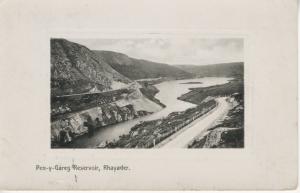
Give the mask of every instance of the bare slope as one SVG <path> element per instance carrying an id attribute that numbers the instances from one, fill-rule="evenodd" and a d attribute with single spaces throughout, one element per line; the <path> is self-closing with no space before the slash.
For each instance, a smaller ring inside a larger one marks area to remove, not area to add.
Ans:
<path id="1" fill-rule="evenodd" d="M 127 84 L 132 81 L 116 71 L 104 61 L 100 58 L 93 52 L 86 47 L 69 41 L 64 39 L 51 39 L 51 92 L 52 96 L 87 92 L 93 89 L 99 91 L 115 89 L 113 87 L 116 85 L 120 85 Z"/>
<path id="2" fill-rule="evenodd" d="M 180 69 L 174 66 L 166 64 L 153 62 L 145 60 L 138 59 L 132 58 L 124 54 L 110 51 L 94 51 L 97 55 L 107 63 L 113 68 L 120 73 L 133 80 L 152 78 L 167 77 L 175 79 L 192 78 L 194 75 L 191 73 Z"/>

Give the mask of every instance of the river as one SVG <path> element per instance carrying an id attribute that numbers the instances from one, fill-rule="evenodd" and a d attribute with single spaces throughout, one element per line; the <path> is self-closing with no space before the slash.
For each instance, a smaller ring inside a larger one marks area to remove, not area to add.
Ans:
<path id="1" fill-rule="evenodd" d="M 167 116 L 169 113 L 177 111 L 183 111 L 196 105 L 194 104 L 176 99 L 185 93 L 189 92 L 189 88 L 201 87 L 205 87 L 223 84 L 227 83 L 231 78 L 223 78 L 207 77 L 205 78 L 192 79 L 178 80 L 166 81 L 155 85 L 160 91 L 155 97 L 161 101 L 167 107 L 157 112 L 150 115 L 114 125 L 108 126 L 96 131 L 94 136 L 90 138 L 83 136 L 70 143 L 68 147 L 71 148 L 93 148 L 97 147 L 101 143 L 107 141 L 117 140 L 119 136 L 124 134 L 128 134 L 131 128 L 135 125 L 142 121 L 152 120 L 161 118 Z M 190 84 L 182 84 L 184 83 L 192 83 Z"/>

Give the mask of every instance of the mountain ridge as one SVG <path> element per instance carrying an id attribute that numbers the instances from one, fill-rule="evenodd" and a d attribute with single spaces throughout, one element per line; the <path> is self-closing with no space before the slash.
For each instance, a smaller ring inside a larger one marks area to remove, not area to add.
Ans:
<path id="1" fill-rule="evenodd" d="M 167 64 L 149 61 L 147 60 L 134 58 L 122 53 L 110 51 L 100 50 L 92 50 L 114 69 L 130 79 L 135 80 L 149 78 L 171 77 L 172 78 L 177 79 L 192 78 L 194 75 L 191 73 L 180 69 L 174 66 Z"/>
<path id="2" fill-rule="evenodd" d="M 204 65 L 175 65 L 179 68 L 183 70 L 188 72 L 193 73 L 198 77 L 243 77 L 244 69 L 244 62 L 231 62 L 227 63 L 223 63 Z"/>

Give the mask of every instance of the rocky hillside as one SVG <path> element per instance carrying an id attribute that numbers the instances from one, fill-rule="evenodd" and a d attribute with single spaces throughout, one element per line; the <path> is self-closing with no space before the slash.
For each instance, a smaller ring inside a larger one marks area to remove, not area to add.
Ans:
<path id="1" fill-rule="evenodd" d="M 132 58 L 124 54 L 110 51 L 94 51 L 99 57 L 117 71 L 127 77 L 133 80 L 153 78 L 166 77 L 177 79 L 190 78 L 194 76 L 193 74 L 185 71 L 173 66 L 166 64 L 159 63 L 143 60 Z"/>
<path id="2" fill-rule="evenodd" d="M 64 39 L 51 39 L 51 95 L 53 96 L 88 92 L 93 91 L 101 91 L 115 89 L 126 85 L 132 81 L 116 71 L 102 59 L 100 58 L 93 52 L 84 46 L 74 43 Z"/>
<path id="3" fill-rule="evenodd" d="M 190 73 L 194 73 L 198 77 L 243 77 L 244 65 L 244 63 L 242 62 L 237 62 L 233 63 L 226 63 L 207 65 L 177 65 L 175 66 L 185 71 Z"/>
<path id="4" fill-rule="evenodd" d="M 89 127 L 93 130 L 99 130 L 103 127 L 123 122 L 159 111 L 162 107 L 146 97 L 140 90 L 141 85 L 116 71 L 102 58 L 86 47 L 69 41 L 64 39 L 51 39 L 51 143 L 52 147 L 58 147 L 63 146 L 73 141 L 87 132 Z"/>

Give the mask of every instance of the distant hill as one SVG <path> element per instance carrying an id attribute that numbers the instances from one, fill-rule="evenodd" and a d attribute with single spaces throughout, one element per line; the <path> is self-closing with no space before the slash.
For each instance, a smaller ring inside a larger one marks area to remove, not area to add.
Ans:
<path id="1" fill-rule="evenodd" d="M 244 69 L 244 63 L 242 62 L 237 62 L 233 63 L 226 63 L 207 65 L 177 65 L 175 66 L 187 72 L 196 74 L 198 78 L 199 77 L 243 77 Z"/>
<path id="2" fill-rule="evenodd" d="M 194 76 L 192 73 L 183 70 L 171 65 L 143 60 L 132 58 L 124 54 L 110 51 L 94 51 L 99 57 L 117 71 L 127 77 L 133 80 L 151 78 L 168 77 L 176 79 L 190 78 Z"/>
<path id="3" fill-rule="evenodd" d="M 86 47 L 69 41 L 64 39 L 51 39 L 51 96 L 81 93 L 92 91 L 101 91 L 115 89 L 120 86 L 128 84 L 133 81 L 122 75 L 116 71 L 102 59 L 100 58 L 93 52 Z"/>

